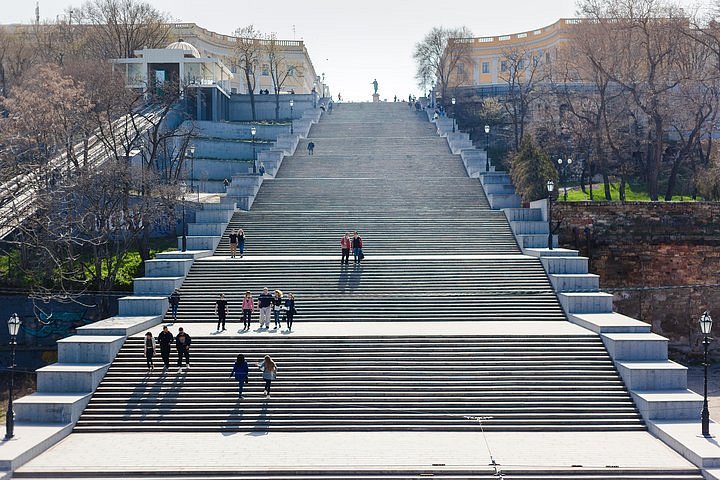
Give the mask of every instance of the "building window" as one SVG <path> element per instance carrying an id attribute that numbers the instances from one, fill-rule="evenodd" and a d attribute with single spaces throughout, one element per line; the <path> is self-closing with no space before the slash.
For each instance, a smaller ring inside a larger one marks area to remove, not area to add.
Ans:
<path id="1" fill-rule="evenodd" d="M 458 63 L 457 66 L 457 70 L 459 75 L 463 75 L 465 74 L 465 70 L 464 65 L 463 63 Z"/>
<path id="2" fill-rule="evenodd" d="M 490 71 L 489 62 L 483 62 L 482 65 L 482 72 L 483 74 L 487 74 L 491 72 Z"/>
<path id="3" fill-rule="evenodd" d="M 549 64 L 551 61 L 551 57 L 550 52 L 545 52 L 545 62 Z"/>
<path id="4" fill-rule="evenodd" d="M 524 68 L 524 59 L 519 59 L 517 65 L 518 70 L 523 70 Z"/>
<path id="5" fill-rule="evenodd" d="M 504 59 L 501 63 L 500 68 L 501 72 L 506 72 L 508 69 L 508 62 L 505 60 Z"/>
<path id="6" fill-rule="evenodd" d="M 287 76 L 291 77 L 295 75 L 295 66 L 293 65 L 288 65 L 287 68 Z"/>
<path id="7" fill-rule="evenodd" d="M 261 71 L 262 76 L 268 76 L 269 74 L 269 64 L 262 64 L 262 68 Z"/>

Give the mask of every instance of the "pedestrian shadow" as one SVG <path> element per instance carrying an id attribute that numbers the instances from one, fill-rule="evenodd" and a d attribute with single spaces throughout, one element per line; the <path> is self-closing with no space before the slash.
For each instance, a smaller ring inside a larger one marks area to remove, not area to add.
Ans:
<path id="1" fill-rule="evenodd" d="M 226 421 L 221 425 L 220 429 L 222 436 L 229 436 L 239 434 L 241 430 L 241 424 L 245 410 L 242 404 L 243 400 L 238 397 L 228 414 Z"/>
<path id="2" fill-rule="evenodd" d="M 360 287 L 362 276 L 362 267 L 356 262 L 351 269 L 347 264 L 342 266 L 338 277 L 337 288 L 340 293 L 352 292 Z"/>
<path id="3" fill-rule="evenodd" d="M 268 409 L 268 398 L 264 398 L 261 404 L 261 407 L 259 413 L 252 430 L 248 435 L 251 436 L 263 436 L 269 434 L 270 424 L 270 417 Z"/>
<path id="4" fill-rule="evenodd" d="M 146 419 L 150 415 L 156 415 L 159 422 L 165 417 L 167 412 L 172 415 L 173 406 L 177 405 L 180 391 L 185 381 L 184 374 L 179 374 L 175 376 L 170 384 L 167 384 L 168 370 L 162 370 L 159 375 L 154 381 L 150 381 L 151 374 L 146 374 L 142 382 L 137 385 L 133 390 L 128 401 L 122 418 L 128 420 L 132 420 L 133 414 L 139 415 L 138 421 L 141 422 Z"/>

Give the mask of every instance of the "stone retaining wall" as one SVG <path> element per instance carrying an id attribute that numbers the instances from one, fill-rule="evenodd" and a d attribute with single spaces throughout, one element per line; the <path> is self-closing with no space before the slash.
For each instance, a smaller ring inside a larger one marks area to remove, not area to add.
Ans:
<path id="1" fill-rule="evenodd" d="M 578 250 L 590 258 L 590 271 L 600 275 L 601 289 L 613 293 L 615 310 L 653 325 L 653 331 L 669 338 L 671 348 L 679 357 L 699 354 L 701 347 L 697 326 L 698 316 L 705 309 L 709 307 L 720 333 L 720 204 L 695 202 L 679 203 L 651 202 L 618 203 L 600 202 L 567 203 L 559 202 L 553 205 L 553 222 L 562 222 L 558 232 L 561 245 Z"/>

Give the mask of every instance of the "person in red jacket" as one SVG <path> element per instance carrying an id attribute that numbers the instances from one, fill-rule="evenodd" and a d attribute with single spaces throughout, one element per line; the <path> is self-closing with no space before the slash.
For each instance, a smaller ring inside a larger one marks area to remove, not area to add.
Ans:
<path id="1" fill-rule="evenodd" d="M 349 253 L 352 245 L 352 241 L 349 236 L 349 233 L 345 233 L 345 234 L 341 239 L 341 247 L 342 251 L 341 256 L 341 264 L 349 264 Z"/>

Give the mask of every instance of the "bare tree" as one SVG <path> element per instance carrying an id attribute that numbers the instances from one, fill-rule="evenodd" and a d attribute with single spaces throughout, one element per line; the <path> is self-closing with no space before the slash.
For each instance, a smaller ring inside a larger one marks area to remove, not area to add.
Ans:
<path id="1" fill-rule="evenodd" d="M 440 92 L 444 101 L 447 97 L 448 89 L 458 86 L 458 80 L 462 80 L 462 75 L 457 76 L 458 65 L 466 59 L 472 44 L 466 40 L 472 38 L 472 33 L 467 27 L 463 27 L 447 29 L 443 27 L 434 27 L 426 35 L 422 41 L 416 43 L 413 54 L 417 67 L 416 78 L 424 90 L 428 80 L 435 78 L 440 88 Z"/>
<path id="2" fill-rule="evenodd" d="M 282 46 L 275 34 L 271 34 L 262 42 L 269 65 L 269 71 L 273 84 L 273 89 L 275 96 L 275 120 L 279 120 L 280 102 L 279 98 L 281 90 L 287 79 L 295 73 L 295 66 L 288 63 L 286 57 L 284 56 Z"/>
<path id="3" fill-rule="evenodd" d="M 519 149 L 525 134 L 529 116 L 533 105 L 543 93 L 542 84 L 546 77 L 544 68 L 544 60 L 538 53 L 525 49 L 514 48 L 504 51 L 501 56 L 499 77 L 507 86 L 507 93 L 503 105 L 512 123 L 514 139 L 514 150 Z"/>
<path id="4" fill-rule="evenodd" d="M 668 115 L 670 111 L 669 98 L 673 91 L 683 80 L 682 72 L 676 68 L 679 54 L 678 43 L 682 31 L 688 28 L 689 22 L 683 11 L 677 7 L 662 0 L 584 0 L 580 5 L 580 13 L 591 19 L 599 36 L 611 40 L 613 46 L 612 55 L 594 56 L 590 58 L 597 69 L 629 93 L 634 103 L 648 117 L 648 149 L 645 168 L 650 199 L 658 200 L 660 170 L 665 149 L 665 137 Z"/>
<path id="5" fill-rule="evenodd" d="M 91 39 L 90 44 L 97 58 L 130 58 L 134 56 L 134 51 L 143 48 L 160 48 L 167 43 L 170 30 L 168 16 L 156 9 L 148 2 L 137 0 L 92 0 L 87 2 L 82 6 L 77 14 L 80 21 L 89 26 L 88 33 Z"/>
<path id="6" fill-rule="evenodd" d="M 255 95 L 254 91 L 256 86 L 256 72 L 259 60 L 263 50 L 261 43 L 261 33 L 255 29 L 253 25 L 237 29 L 234 34 L 237 38 L 237 42 L 234 49 L 234 57 L 233 61 L 236 65 L 243 73 L 251 105 L 252 119 L 256 121 Z"/>

